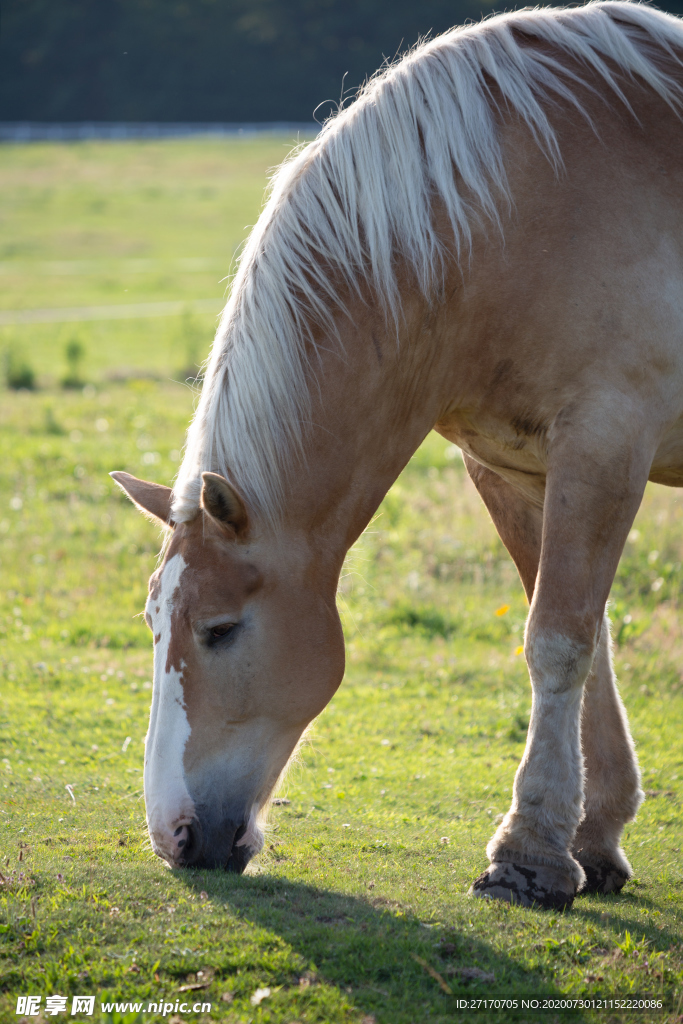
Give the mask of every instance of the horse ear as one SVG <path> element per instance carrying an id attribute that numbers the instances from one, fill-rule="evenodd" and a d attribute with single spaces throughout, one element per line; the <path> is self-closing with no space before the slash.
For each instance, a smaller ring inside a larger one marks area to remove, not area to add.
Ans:
<path id="1" fill-rule="evenodd" d="M 203 483 L 200 504 L 208 514 L 221 523 L 232 528 L 238 535 L 246 531 L 248 524 L 248 517 L 245 504 L 242 498 L 223 476 L 212 472 L 202 472 L 202 479 Z"/>
<path id="2" fill-rule="evenodd" d="M 174 526 L 171 515 L 172 489 L 162 485 L 142 480 L 122 471 L 116 471 L 109 474 L 140 510 L 151 518 L 159 520 L 168 526 Z"/>

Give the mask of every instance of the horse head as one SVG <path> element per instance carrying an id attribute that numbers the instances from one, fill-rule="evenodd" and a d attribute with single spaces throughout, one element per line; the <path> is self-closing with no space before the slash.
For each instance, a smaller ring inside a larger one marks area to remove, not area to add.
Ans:
<path id="1" fill-rule="evenodd" d="M 336 572 L 320 572 L 320 562 L 305 536 L 288 535 L 286 544 L 256 530 L 242 498 L 223 476 L 204 472 L 200 506 L 190 522 L 174 523 L 171 516 L 172 489 L 117 472 L 112 477 L 143 512 L 172 531 L 161 564 L 151 577 L 145 618 L 154 638 L 154 683 L 149 725 L 145 746 L 144 785 L 148 827 L 153 850 L 171 866 L 220 867 L 240 873 L 263 845 L 263 828 L 269 800 L 308 723 L 324 708 L 342 679 L 344 667 L 343 639 L 335 602 Z"/>

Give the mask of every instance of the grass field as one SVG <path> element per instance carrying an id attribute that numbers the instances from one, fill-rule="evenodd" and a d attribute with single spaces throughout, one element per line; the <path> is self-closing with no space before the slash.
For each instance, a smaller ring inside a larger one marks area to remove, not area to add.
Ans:
<path id="1" fill-rule="evenodd" d="M 0 746 L 0 950 L 0 1020 L 17 1020 L 17 996 L 41 995 L 40 1021 L 91 1018 L 69 1014 L 73 995 L 96 995 L 95 1018 L 121 1024 L 163 1019 L 163 1011 L 101 1011 L 101 1002 L 171 1003 L 164 1019 L 293 1024 L 401 1024 L 461 1020 L 681 1020 L 683 968 L 683 811 L 683 632 L 678 619 L 683 575 L 683 516 L 678 493 L 650 488 L 624 555 L 612 597 L 617 668 L 639 750 L 648 798 L 624 839 L 636 875 L 618 897 L 579 898 L 567 914 L 540 913 L 468 898 L 467 888 L 486 863 L 484 845 L 509 801 L 512 778 L 523 748 L 531 698 L 520 643 L 527 608 L 516 575 L 453 449 L 435 435 L 426 439 L 349 558 L 339 597 L 348 645 L 347 680 L 313 729 L 274 809 L 265 850 L 242 878 L 207 872 L 170 872 L 151 854 L 145 832 L 141 768 L 151 677 L 150 637 L 139 615 L 160 539 L 115 488 L 106 473 L 115 468 L 171 483 L 195 393 L 177 380 L 207 351 L 214 317 L 187 313 L 176 317 L 10 325 L 0 329 L 0 346 L 35 369 L 38 389 L 0 392 Z M 208 141 L 4 147 L 0 152 L 0 302 L 4 311 L 221 297 L 232 255 L 258 211 L 266 170 L 286 152 L 281 139 L 240 142 Z M 659 998 L 662 1010 L 521 1010 L 522 999 Z M 76 337 L 84 348 L 83 388 L 63 389 L 64 345 Z M 517 1000 L 520 1011 L 464 1008 L 463 999 Z M 68 996 L 67 1011 L 45 1016 L 46 996 Z"/>

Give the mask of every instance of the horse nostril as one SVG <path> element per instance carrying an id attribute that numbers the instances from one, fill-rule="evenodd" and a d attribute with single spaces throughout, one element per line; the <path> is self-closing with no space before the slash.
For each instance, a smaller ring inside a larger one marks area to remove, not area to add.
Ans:
<path id="1" fill-rule="evenodd" d="M 192 846 L 192 833 L 189 826 L 183 825 L 176 829 L 172 836 L 174 836 L 176 849 L 180 859 L 186 860 L 189 852 Z"/>

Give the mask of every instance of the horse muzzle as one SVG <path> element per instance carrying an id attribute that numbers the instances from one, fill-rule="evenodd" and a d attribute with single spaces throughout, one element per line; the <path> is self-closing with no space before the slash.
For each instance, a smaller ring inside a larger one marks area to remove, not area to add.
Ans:
<path id="1" fill-rule="evenodd" d="M 249 820 L 230 817 L 216 818 L 200 808 L 191 822 L 179 825 L 163 837 L 152 834 L 153 850 L 173 868 L 218 868 L 241 875 L 250 860 L 258 851 L 260 844 L 252 845 L 247 834 Z"/>

